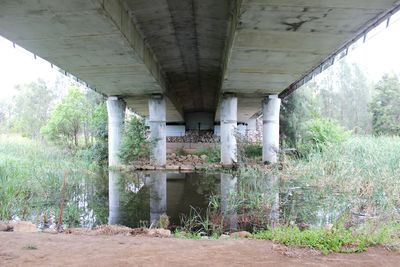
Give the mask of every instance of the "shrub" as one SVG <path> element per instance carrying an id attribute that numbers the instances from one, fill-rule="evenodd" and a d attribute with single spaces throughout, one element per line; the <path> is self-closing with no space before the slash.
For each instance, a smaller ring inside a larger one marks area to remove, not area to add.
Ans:
<path id="1" fill-rule="evenodd" d="M 336 121 L 324 118 L 317 118 L 309 121 L 304 124 L 304 135 L 301 142 L 298 146 L 298 150 L 301 156 L 306 157 L 312 152 L 322 152 L 326 146 L 332 144 L 339 143 L 345 140 L 350 136 L 350 132 L 346 130 L 336 122 Z"/>
<path id="2" fill-rule="evenodd" d="M 140 158 L 144 157 L 148 158 L 150 154 L 150 143 L 146 136 L 146 127 L 143 119 L 135 117 L 133 117 L 126 123 L 119 155 L 121 159 L 124 163 L 130 163 Z"/>
<path id="3" fill-rule="evenodd" d="M 254 142 L 248 139 L 249 138 L 240 134 L 237 134 L 237 154 L 239 162 L 244 163 L 254 159 L 262 157 L 262 146 L 260 142 Z"/>
<path id="4" fill-rule="evenodd" d="M 210 163 L 219 163 L 221 160 L 221 153 L 220 148 L 216 145 L 215 145 L 211 147 L 207 147 L 199 149 L 197 153 L 196 153 L 198 156 L 205 155 L 207 156 L 207 161 Z"/>

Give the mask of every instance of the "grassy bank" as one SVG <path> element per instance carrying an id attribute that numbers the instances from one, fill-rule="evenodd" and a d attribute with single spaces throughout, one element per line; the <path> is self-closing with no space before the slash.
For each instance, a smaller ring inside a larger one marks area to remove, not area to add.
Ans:
<path id="1" fill-rule="evenodd" d="M 198 222 L 195 228 L 198 233 L 206 233 L 211 236 L 219 235 L 228 230 L 230 218 L 235 217 L 235 228 L 255 233 L 254 238 L 274 240 L 283 244 L 310 247 L 322 250 L 324 253 L 362 251 L 366 246 L 400 242 L 400 137 L 352 137 L 343 142 L 329 145 L 321 152 L 313 152 L 306 158 L 282 157 L 280 165 L 263 172 L 257 169 L 242 167 L 231 176 L 237 179 L 222 209 L 222 196 L 211 198 L 209 209 L 203 218 L 194 217 Z M 332 231 L 324 229 L 330 225 L 335 225 Z M 191 225 L 182 229 L 187 233 Z"/>
<path id="2" fill-rule="evenodd" d="M 302 231 L 297 227 L 281 226 L 271 229 L 260 231 L 252 235 L 252 237 L 258 239 L 269 240 L 289 246 L 303 247 L 316 249 L 322 251 L 325 255 L 331 252 L 345 253 L 362 252 L 369 246 L 383 245 L 392 250 L 399 250 L 400 227 L 400 223 L 388 223 L 379 227 L 370 224 L 364 225 L 364 227 L 357 229 L 347 229 L 340 225 L 335 226 L 331 229 L 318 228 L 316 229 L 307 229 Z"/>
<path id="3" fill-rule="evenodd" d="M 352 137 L 346 141 L 335 145 L 331 145 L 322 153 L 315 153 L 311 154 L 308 160 L 289 160 L 284 163 L 284 169 L 278 173 L 283 180 L 296 180 L 297 182 L 320 188 L 332 188 L 343 193 L 348 193 L 351 202 L 359 207 L 369 213 L 375 213 L 393 211 L 400 207 L 400 137 Z"/>
<path id="4" fill-rule="evenodd" d="M 21 219 L 31 219 L 40 221 L 54 219 L 58 214 L 57 206 L 59 208 L 61 199 L 65 202 L 64 213 L 64 222 L 74 225 L 79 223 L 79 215 L 78 210 L 80 208 L 77 197 L 86 185 L 85 181 L 95 176 L 95 167 L 80 157 L 73 154 L 69 151 L 18 136 L 12 136 L 0 135 L 0 220 L 8 220 L 17 217 Z M 33 215 L 31 214 L 35 214 L 35 218 L 29 217 Z"/>

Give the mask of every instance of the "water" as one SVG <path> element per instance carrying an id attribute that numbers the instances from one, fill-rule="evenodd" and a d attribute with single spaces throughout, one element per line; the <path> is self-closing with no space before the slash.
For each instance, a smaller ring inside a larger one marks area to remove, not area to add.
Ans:
<path id="1" fill-rule="evenodd" d="M 110 171 L 108 182 L 106 177 L 94 179 L 89 179 L 77 187 L 71 188 L 72 192 L 69 198 L 65 200 L 63 223 L 66 227 L 92 227 L 102 224 L 117 224 L 132 227 L 144 227 L 157 226 L 160 217 L 167 215 L 169 219 L 169 228 L 173 230 L 179 227 L 185 226 L 191 229 L 197 229 L 207 223 L 213 227 L 219 225 L 225 230 L 245 229 L 250 231 L 279 223 L 284 224 L 306 224 L 310 226 L 321 226 L 332 223 L 345 214 L 355 215 L 360 221 L 366 216 L 363 210 L 365 202 L 361 199 L 356 200 L 350 195 L 335 191 L 334 189 L 310 187 L 295 181 L 282 181 L 276 176 L 266 176 L 255 179 L 224 173 L 207 174 L 201 173 L 182 173 L 148 172 L 126 173 Z M 28 218 L 35 222 L 42 228 L 54 225 L 59 213 L 59 199 L 51 203 L 33 203 Z"/>
<path id="2" fill-rule="evenodd" d="M 175 228 L 180 225 L 182 216 L 188 215 L 194 209 L 203 211 L 207 210 L 209 198 L 217 193 L 220 182 L 219 175 L 203 175 L 195 173 L 169 173 L 161 172 L 137 173 L 133 176 L 129 176 L 116 172 L 110 172 L 109 215 L 108 224 L 120 224 L 132 227 L 148 226 L 156 224 L 162 214 L 166 214 L 169 218 L 171 227 Z"/>

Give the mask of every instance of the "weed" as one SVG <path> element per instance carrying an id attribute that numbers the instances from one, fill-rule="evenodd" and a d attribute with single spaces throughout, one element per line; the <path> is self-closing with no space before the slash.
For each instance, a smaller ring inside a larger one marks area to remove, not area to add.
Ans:
<path id="1" fill-rule="evenodd" d="M 188 152 L 182 147 L 178 148 L 177 148 L 175 152 L 176 155 L 179 156 L 184 156 L 188 155 Z"/>
<path id="2" fill-rule="evenodd" d="M 201 155 L 205 155 L 207 156 L 207 160 L 206 161 L 210 163 L 219 163 L 221 160 L 220 148 L 215 144 L 215 146 L 202 148 L 197 151 L 196 155 L 201 156 Z"/>
<path id="3" fill-rule="evenodd" d="M 29 244 L 25 246 L 24 245 L 23 249 L 30 250 L 37 250 L 38 249 L 36 245 L 32 244 Z"/>
<path id="4" fill-rule="evenodd" d="M 76 201 L 78 196 L 85 190 L 83 180 L 98 176 L 92 174 L 98 169 L 94 169 L 90 162 L 85 161 L 65 150 L 51 146 L 46 146 L 38 142 L 16 136 L 12 136 L 0 135 L 0 220 L 11 220 L 15 215 L 24 220 L 29 219 L 30 214 L 57 214 L 65 173 L 68 173 L 68 183 L 63 190 L 65 204 L 67 208 L 72 205 L 68 202 Z M 65 215 L 69 215 L 68 208 Z M 74 203 L 74 207 L 79 208 Z"/>
<path id="5" fill-rule="evenodd" d="M 365 229 L 346 229 L 343 227 L 334 228 L 330 231 L 320 228 L 307 229 L 302 232 L 298 227 L 282 226 L 258 232 L 252 235 L 252 238 L 269 240 L 289 246 L 307 247 L 317 249 L 321 251 L 326 255 L 332 252 L 347 253 L 351 253 L 364 251 L 368 246 L 383 245 L 392 241 L 394 233 L 398 232 L 400 224 L 396 223 L 371 231 L 367 231 Z"/>

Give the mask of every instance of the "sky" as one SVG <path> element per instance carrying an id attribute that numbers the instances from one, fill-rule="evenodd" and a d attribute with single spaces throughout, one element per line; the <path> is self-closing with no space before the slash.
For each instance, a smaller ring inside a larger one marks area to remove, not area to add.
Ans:
<path id="1" fill-rule="evenodd" d="M 371 81 L 377 82 L 384 73 L 394 72 L 400 75 L 400 11 L 392 16 L 390 26 L 386 29 L 386 22 L 368 34 L 365 43 L 361 42 L 354 46 L 356 49 L 350 49 L 346 59 L 350 62 L 359 64 Z M 5 99 L 9 99 L 13 94 L 14 87 L 19 84 L 29 83 L 35 81 L 40 78 L 50 83 L 54 83 L 57 77 L 61 75 L 57 68 L 52 68 L 50 63 L 38 57 L 35 59 L 33 54 L 18 46 L 14 48 L 13 43 L 5 39 L 0 36 L 0 75 L 1 79 L 0 86 L 0 100 Z"/>

